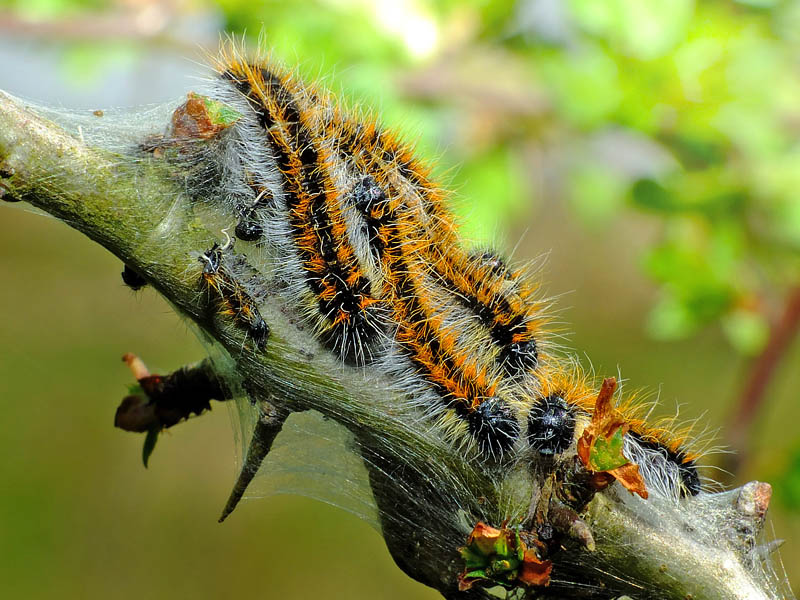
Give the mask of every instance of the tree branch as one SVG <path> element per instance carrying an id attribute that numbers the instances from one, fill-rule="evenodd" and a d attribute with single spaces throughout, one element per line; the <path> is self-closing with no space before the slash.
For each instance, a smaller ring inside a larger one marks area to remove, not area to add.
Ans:
<path id="1" fill-rule="evenodd" d="M 150 154 L 135 160 L 88 146 L 0 92 L 0 197 L 26 201 L 61 219 L 116 255 L 146 280 L 228 354 L 234 372 L 221 374 L 242 384 L 253 401 L 267 403 L 277 411 L 267 418 L 256 460 L 264 457 L 287 414 L 312 409 L 348 428 L 367 469 L 385 540 L 396 562 L 406 573 L 451 598 L 485 598 L 490 593 L 479 586 L 460 593 L 457 576 L 465 569 L 458 551 L 478 520 L 499 526 L 505 514 L 526 514 L 540 480 L 536 469 L 521 463 L 499 468 L 468 459 L 449 442 L 430 435 L 416 413 L 388 394 L 380 375 L 353 377 L 341 363 L 311 341 L 292 315 L 267 291 L 260 309 L 271 333 L 263 350 L 244 329 L 218 311 L 202 286 L 204 266 L 197 256 L 218 241 L 218 235 L 200 210 L 187 196 L 172 166 Z M 726 494 L 704 495 L 677 503 L 634 498 L 616 484 L 595 495 L 582 515 L 591 528 L 597 549 L 593 552 L 565 538 L 551 554 L 553 576 L 548 588 L 530 588 L 527 597 L 609 598 L 626 593 L 636 598 L 773 599 L 789 597 L 760 574 L 753 548 L 769 499 L 769 485 L 754 483 Z"/>

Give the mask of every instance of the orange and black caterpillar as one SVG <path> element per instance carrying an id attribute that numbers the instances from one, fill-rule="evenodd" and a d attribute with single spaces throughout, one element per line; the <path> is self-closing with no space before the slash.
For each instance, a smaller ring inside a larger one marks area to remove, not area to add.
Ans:
<path id="1" fill-rule="evenodd" d="M 339 349 L 343 358 L 362 364 L 369 355 L 367 347 L 380 328 L 380 301 L 371 295 L 371 282 L 360 270 L 352 247 L 347 241 L 346 226 L 330 175 L 330 167 L 325 148 L 320 147 L 306 123 L 306 119 L 289 92 L 277 76 L 263 69 L 249 71 L 253 81 L 239 78 L 230 70 L 224 73 L 248 100 L 257 116 L 260 125 L 269 137 L 277 166 L 283 177 L 286 202 L 285 208 L 296 251 L 300 259 L 310 291 L 316 296 L 320 314 L 326 322 L 322 332 L 329 344 Z M 264 190 L 256 187 L 255 191 L 261 196 Z"/>
<path id="2" fill-rule="evenodd" d="M 225 259 L 224 254 L 226 249 L 215 243 L 213 247 L 202 254 L 199 259 L 203 264 L 202 279 L 203 285 L 210 295 L 210 300 L 221 314 L 233 317 L 236 323 L 246 329 L 259 349 L 263 349 L 266 345 L 269 335 L 269 329 L 253 299 L 237 280 L 230 274 L 223 263 Z"/>
<path id="3" fill-rule="evenodd" d="M 445 418 L 449 432 L 463 442 L 471 438 L 483 457 L 500 460 L 529 453 L 558 456 L 572 447 L 593 412 L 597 389 L 552 351 L 544 302 L 536 298 L 536 287 L 521 270 L 512 269 L 491 251 L 474 254 L 464 250 L 446 205 L 446 197 L 408 147 L 370 119 L 358 119 L 341 111 L 327 95 L 268 61 L 248 61 L 234 51 L 220 59 L 216 97 L 239 111 L 243 117 L 221 143 L 227 146 L 225 195 L 239 219 L 237 236 L 269 251 L 275 272 L 284 283 L 286 298 L 313 326 L 317 338 L 353 368 L 378 368 L 389 374 L 403 393 L 426 412 L 458 415 L 461 426 Z M 693 454 L 684 448 L 682 436 L 639 420 L 635 406 L 622 404 L 632 434 L 625 437 L 627 457 L 640 466 L 648 487 L 668 495 L 697 494 L 701 488 Z"/>

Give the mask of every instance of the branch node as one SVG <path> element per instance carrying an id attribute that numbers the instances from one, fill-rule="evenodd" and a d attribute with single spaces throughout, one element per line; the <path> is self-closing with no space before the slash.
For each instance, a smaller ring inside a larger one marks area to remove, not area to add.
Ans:
<path id="1" fill-rule="evenodd" d="M 170 427 L 194 414 L 199 415 L 210 408 L 210 400 L 226 401 L 230 399 L 230 395 L 222 386 L 209 360 L 205 360 L 193 365 L 183 367 L 165 376 L 151 374 L 143 361 L 131 352 L 122 357 L 135 376 L 143 394 L 134 393 L 124 398 L 115 414 L 115 427 L 128 431 L 141 433 Z"/>

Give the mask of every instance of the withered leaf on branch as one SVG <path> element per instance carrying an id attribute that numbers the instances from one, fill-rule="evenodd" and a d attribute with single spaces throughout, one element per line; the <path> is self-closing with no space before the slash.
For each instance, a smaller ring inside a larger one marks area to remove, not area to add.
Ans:
<path id="1" fill-rule="evenodd" d="M 241 118 L 241 114 L 220 102 L 190 91 L 187 101 L 175 110 L 172 116 L 172 135 L 177 138 L 198 139 L 207 139 L 211 138 L 232 125 Z"/>
<path id="2" fill-rule="evenodd" d="M 648 494 L 644 481 L 641 476 L 638 465 L 630 462 L 624 454 L 624 437 L 630 427 L 621 412 L 613 405 L 613 395 L 616 388 L 616 379 L 612 377 L 604 380 L 597 397 L 591 422 L 584 431 L 577 445 L 577 453 L 584 466 L 590 471 L 601 476 L 595 479 L 597 486 L 603 488 L 612 481 L 605 475 L 609 475 L 618 481 L 629 491 L 646 499 Z"/>

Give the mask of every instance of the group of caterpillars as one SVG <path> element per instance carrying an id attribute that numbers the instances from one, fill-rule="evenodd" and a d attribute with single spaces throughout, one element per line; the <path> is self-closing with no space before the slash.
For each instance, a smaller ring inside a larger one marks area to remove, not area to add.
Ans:
<path id="1" fill-rule="evenodd" d="M 349 368 L 386 372 L 402 395 L 442 422 L 449 435 L 486 461 L 501 462 L 530 454 L 554 457 L 571 450 L 592 416 L 597 389 L 571 362 L 558 356 L 548 329 L 547 307 L 523 269 L 513 268 L 492 251 L 466 251 L 448 209 L 446 195 L 432 180 L 428 168 L 413 155 L 411 148 L 370 118 L 359 118 L 345 112 L 327 94 L 267 59 L 249 60 L 232 48 L 219 59 L 211 97 L 238 112 L 241 117 L 214 141 L 218 164 L 210 196 L 223 200 L 238 219 L 234 232 L 239 244 L 253 244 L 270 255 L 275 278 L 282 281 L 286 302 L 300 312 L 318 340 Z M 698 494 L 702 488 L 693 453 L 683 446 L 683 435 L 646 424 L 631 401 L 619 407 L 629 424 L 624 454 L 638 466 L 649 492 L 675 498 Z M 270 333 L 254 301 L 225 269 L 230 242 L 201 254 L 203 284 L 223 314 L 231 315 L 261 349 Z"/>

